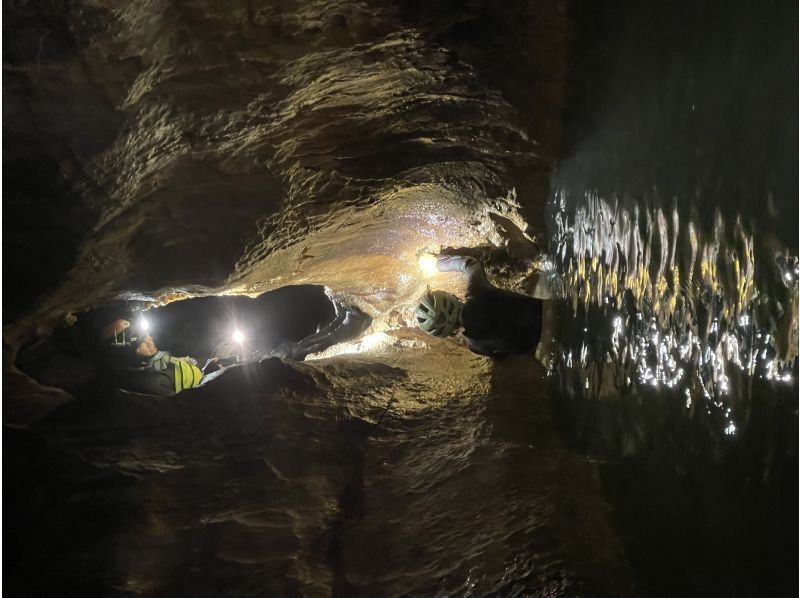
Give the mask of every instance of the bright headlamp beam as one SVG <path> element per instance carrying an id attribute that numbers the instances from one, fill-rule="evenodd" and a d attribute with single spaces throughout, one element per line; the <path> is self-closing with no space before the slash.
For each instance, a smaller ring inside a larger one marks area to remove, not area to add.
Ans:
<path id="1" fill-rule="evenodd" d="M 139 326 L 142 331 L 147 332 L 148 332 L 150 328 L 150 324 L 148 320 L 144 317 L 142 315 L 139 320 Z"/>
<path id="2" fill-rule="evenodd" d="M 245 340 L 245 335 L 237 328 L 236 330 L 235 328 L 232 337 L 234 342 L 240 344 L 241 346 Z"/>
<path id="3" fill-rule="evenodd" d="M 437 264 L 437 258 L 433 255 L 425 253 L 421 255 L 418 259 L 418 264 L 420 269 L 425 276 L 432 276 L 438 273 Z"/>

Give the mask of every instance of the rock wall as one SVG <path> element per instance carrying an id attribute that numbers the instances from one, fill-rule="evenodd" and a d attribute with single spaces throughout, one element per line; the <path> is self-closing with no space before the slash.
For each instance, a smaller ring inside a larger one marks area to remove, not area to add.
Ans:
<path id="1" fill-rule="evenodd" d="M 507 215 L 532 237 L 544 230 L 540 219 L 549 169 L 558 141 L 558 116 L 563 67 L 564 8 L 558 2 L 537 8 L 472 1 L 456 11 L 445 2 L 415 6 L 376 1 L 277 2 L 265 7 L 248 2 L 145 1 L 124 4 L 86 1 L 11 5 L 4 26 L 7 41 L 5 98 L 12 147 L 5 151 L 4 169 L 13 173 L 6 216 L 14 223 L 5 253 L 14 255 L 15 300 L 3 324 L 29 316 L 5 332 L 8 337 L 61 321 L 66 314 L 126 293 L 153 298 L 225 292 L 258 292 L 297 282 L 325 284 L 376 316 L 406 301 L 422 287 L 414 264 L 417 250 L 502 243 L 502 235 L 488 213 Z M 503 54 L 519 57 L 513 64 L 495 64 Z M 521 205 L 506 199 L 515 188 Z"/>

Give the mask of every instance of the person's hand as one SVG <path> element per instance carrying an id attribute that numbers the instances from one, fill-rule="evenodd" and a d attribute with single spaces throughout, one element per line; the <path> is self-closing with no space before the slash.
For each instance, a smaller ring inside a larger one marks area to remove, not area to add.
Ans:
<path id="1" fill-rule="evenodd" d="M 464 269 L 464 266 L 470 258 L 465 256 L 455 255 L 450 255 L 438 254 L 436 257 L 436 266 L 439 272 L 447 272 L 460 271 Z"/>

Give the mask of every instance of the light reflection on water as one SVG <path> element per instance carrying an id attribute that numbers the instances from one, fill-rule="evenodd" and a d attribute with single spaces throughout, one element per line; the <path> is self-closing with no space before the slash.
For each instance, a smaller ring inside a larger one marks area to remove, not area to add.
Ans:
<path id="1" fill-rule="evenodd" d="M 684 396 L 687 409 L 718 410 L 720 432 L 729 436 L 737 434 L 737 408 L 751 391 L 754 377 L 780 385 L 794 384 L 797 361 L 797 323 L 798 259 L 786 253 L 758 256 L 758 277 L 753 233 L 739 216 L 715 212 L 711 231 L 705 231 L 690 218 L 680 218 L 678 207 L 623 203 L 588 192 L 576 202 L 562 190 L 554 194 L 552 247 L 566 305 L 561 310 L 557 343 L 551 356 L 550 372 L 577 379 L 570 392 L 593 398 L 610 398 L 625 393 L 672 389 Z"/>

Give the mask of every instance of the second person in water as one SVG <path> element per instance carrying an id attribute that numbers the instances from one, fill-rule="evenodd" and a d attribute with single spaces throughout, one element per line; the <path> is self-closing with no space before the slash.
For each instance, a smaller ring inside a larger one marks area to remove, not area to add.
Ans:
<path id="1" fill-rule="evenodd" d="M 419 300 L 415 313 L 417 323 L 422 330 L 434 336 L 447 337 L 455 334 L 461 329 L 470 351 L 494 358 L 500 358 L 509 354 L 527 354 L 535 351 L 541 337 L 543 300 L 494 287 L 487 279 L 482 265 L 476 258 L 465 256 L 439 256 L 437 258 L 437 269 L 441 272 L 462 271 L 467 279 L 466 297 L 463 304 L 455 295 L 439 290 L 428 290 Z"/>

